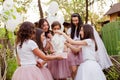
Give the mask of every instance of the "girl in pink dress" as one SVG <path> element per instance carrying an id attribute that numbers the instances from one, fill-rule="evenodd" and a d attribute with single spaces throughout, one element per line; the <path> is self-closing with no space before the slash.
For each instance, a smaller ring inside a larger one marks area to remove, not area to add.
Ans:
<path id="1" fill-rule="evenodd" d="M 43 60 L 39 58 L 37 61 L 37 64 L 41 71 L 44 76 L 45 79 L 46 77 L 46 80 L 53 80 L 52 76 L 49 70 L 46 65 L 46 61 L 43 61 Z M 43 42 L 45 38 L 45 35 L 43 30 L 38 28 L 36 30 L 36 36 L 35 40 L 40 50 L 41 49 L 44 53 L 48 54 L 44 51 L 43 45 Z"/>
<path id="2" fill-rule="evenodd" d="M 55 80 L 65 80 L 71 76 L 69 66 L 68 59 L 66 58 L 62 60 L 53 60 L 48 62 L 48 67 L 50 71 L 51 72 L 54 79 Z M 59 22 L 58 21 L 54 21 L 51 26 L 53 33 L 55 32 L 54 31 L 62 29 L 61 28 L 61 26 Z M 66 53 L 65 50 L 63 53 L 67 54 Z M 54 34 L 54 35 L 55 35 L 56 34 Z M 57 41 L 57 40 L 56 39 L 56 41 Z"/>
<path id="3" fill-rule="evenodd" d="M 40 69 L 36 66 L 37 62 L 36 63 L 37 57 L 38 57 L 46 61 L 46 60 L 61 59 L 63 58 L 60 56 L 48 56 L 44 55 L 44 54 L 38 47 L 35 41 L 31 40 L 35 37 L 35 27 L 33 23 L 29 22 L 25 21 L 27 22 L 23 22 L 19 28 L 18 32 L 17 30 L 16 46 L 17 52 L 17 56 L 19 61 L 18 61 L 20 65 L 16 70 L 13 75 L 12 78 L 12 80 L 46 80 L 43 74 Z"/>
<path id="4" fill-rule="evenodd" d="M 80 35 L 79 36 L 80 29 L 83 24 L 81 17 L 78 13 L 73 13 L 71 16 L 71 27 L 69 28 L 67 33 L 72 39 L 77 41 L 81 40 Z M 79 52 L 71 50 L 69 53 L 68 58 L 69 64 L 70 62 L 70 67 L 72 78 L 74 78 L 76 74 L 78 66 L 79 66 L 82 61 L 82 56 L 81 52 L 83 51 L 77 51 Z M 78 47 L 78 45 L 73 45 L 76 47 Z"/>

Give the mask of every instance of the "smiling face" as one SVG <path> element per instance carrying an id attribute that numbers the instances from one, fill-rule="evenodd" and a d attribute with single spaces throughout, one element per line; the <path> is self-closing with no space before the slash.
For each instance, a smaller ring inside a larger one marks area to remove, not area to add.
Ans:
<path id="1" fill-rule="evenodd" d="M 72 17 L 72 23 L 76 26 L 78 26 L 79 21 L 78 17 Z"/>
<path id="2" fill-rule="evenodd" d="M 45 21 L 42 26 L 43 31 L 46 32 L 48 31 L 49 27 L 48 23 Z"/>
<path id="3" fill-rule="evenodd" d="M 54 33 L 56 30 L 60 30 L 60 26 L 59 25 L 55 25 L 57 26 L 54 26 L 52 30 L 53 30 Z"/>
<path id="4" fill-rule="evenodd" d="M 60 30 L 61 29 L 61 25 L 58 21 L 54 21 L 51 25 L 52 30 L 55 35 L 55 31 L 57 30 Z"/>
<path id="5" fill-rule="evenodd" d="M 45 33 L 43 32 L 40 36 L 41 41 L 42 43 L 45 39 Z"/>

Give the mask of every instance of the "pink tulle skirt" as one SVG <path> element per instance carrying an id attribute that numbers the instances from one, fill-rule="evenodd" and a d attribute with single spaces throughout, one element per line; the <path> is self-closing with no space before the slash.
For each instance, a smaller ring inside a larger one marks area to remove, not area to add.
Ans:
<path id="1" fill-rule="evenodd" d="M 17 68 L 12 77 L 12 80 L 46 80 L 43 75 L 40 69 L 35 65 L 27 65 L 25 66 L 21 66 Z"/>
<path id="2" fill-rule="evenodd" d="M 48 62 L 48 68 L 50 71 L 54 79 L 62 79 L 67 78 L 71 76 L 69 66 L 68 60 L 66 59 L 62 59 L 64 60 L 53 60 Z"/>
<path id="3" fill-rule="evenodd" d="M 71 52 L 68 54 L 68 61 L 70 66 L 79 66 L 83 61 L 82 55 L 82 51 L 78 52 L 78 54 L 75 54 Z"/>
<path id="4" fill-rule="evenodd" d="M 53 80 L 53 78 L 48 68 L 44 66 L 41 68 L 40 69 L 43 75 L 46 80 Z"/>

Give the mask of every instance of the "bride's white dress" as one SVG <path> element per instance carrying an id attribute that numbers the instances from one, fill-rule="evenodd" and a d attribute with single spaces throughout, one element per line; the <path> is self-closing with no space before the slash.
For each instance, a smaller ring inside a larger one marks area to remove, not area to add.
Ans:
<path id="1" fill-rule="evenodd" d="M 83 64 L 82 62 L 78 68 L 77 74 L 76 75 L 75 80 L 106 80 L 106 78 L 103 72 L 101 67 L 96 60 L 96 56 L 95 47 L 94 41 L 90 39 L 86 39 L 85 41 L 86 41 L 88 45 L 86 46 L 82 46 L 83 60 Z"/>

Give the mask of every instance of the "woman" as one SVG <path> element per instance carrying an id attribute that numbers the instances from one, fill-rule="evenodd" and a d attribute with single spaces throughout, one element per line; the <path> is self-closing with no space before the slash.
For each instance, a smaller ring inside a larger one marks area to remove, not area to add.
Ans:
<path id="1" fill-rule="evenodd" d="M 66 58 L 62 60 L 53 60 L 48 62 L 48 67 L 50 71 L 51 72 L 54 79 L 55 80 L 67 80 L 67 78 L 71 77 L 70 73 L 68 60 Z M 67 52 L 64 47 L 64 42 L 63 44 L 64 40 L 65 38 L 62 36 L 61 35 L 57 36 L 55 33 L 56 30 L 60 30 L 61 29 L 61 25 L 58 21 L 54 21 L 51 26 L 52 30 L 54 34 L 53 38 L 52 36 L 52 41 L 51 41 L 53 48 L 55 51 L 55 53 L 59 55 L 59 53 L 64 54 L 62 55 L 67 54 Z M 60 45 L 61 44 L 62 44 L 63 42 L 62 48 Z M 57 43 L 57 47 L 56 45 Z M 58 38 L 55 38 L 56 37 Z M 57 40 L 58 39 L 60 40 Z M 60 42 L 62 43 L 59 43 Z"/>
<path id="2" fill-rule="evenodd" d="M 48 68 L 46 67 L 48 66 L 45 66 L 46 61 L 43 61 L 43 60 L 39 58 L 37 61 L 38 64 L 37 65 L 40 69 L 43 75 L 46 80 L 53 80 L 52 76 Z M 43 48 L 43 42 L 45 38 L 45 34 L 44 31 L 38 28 L 36 30 L 36 36 L 35 40 L 40 50 L 41 50 L 45 53 L 46 53 Z"/>
<path id="3" fill-rule="evenodd" d="M 43 75 L 40 69 L 36 66 L 37 62 L 36 63 L 37 57 L 38 57 L 46 61 L 49 60 L 58 59 L 62 59 L 62 57 L 60 56 L 48 56 L 44 55 L 44 53 L 40 50 L 35 42 L 34 40 L 33 42 L 33 40 L 35 36 L 35 27 L 33 23 L 29 22 L 25 21 L 27 22 L 23 22 L 20 27 L 18 31 L 17 32 L 16 44 L 17 54 L 17 59 L 20 65 L 16 70 L 13 75 L 12 78 L 12 80 L 46 80 Z"/>
<path id="4" fill-rule="evenodd" d="M 106 80 L 106 78 L 103 72 L 102 73 L 102 69 L 98 63 L 96 59 L 96 54 L 97 56 L 96 50 L 97 52 L 97 47 L 96 42 L 94 36 L 94 32 L 92 26 L 88 24 L 86 24 L 82 26 L 80 31 L 81 39 L 82 39 L 81 41 L 77 41 L 73 40 L 70 38 L 64 33 L 60 31 L 55 31 L 60 34 L 61 34 L 66 38 L 69 43 L 67 43 L 65 44 L 73 50 L 76 51 L 80 51 L 81 48 L 82 50 L 82 54 L 83 54 L 82 58 L 83 56 L 83 61 L 78 68 L 77 73 L 75 77 L 75 80 Z M 80 46 L 76 48 L 70 44 L 75 44 Z"/>
<path id="5" fill-rule="evenodd" d="M 71 16 L 71 29 L 70 27 L 67 33 L 73 40 L 81 40 L 79 33 L 82 25 L 83 25 L 83 23 L 81 17 L 78 13 L 73 13 Z M 68 57 L 68 58 L 70 65 L 71 72 L 73 79 L 75 77 L 76 73 L 78 67 L 82 61 L 82 53 L 81 55 L 82 50 L 81 53 L 79 50 L 79 52 L 71 50 L 69 53 L 70 53 Z M 77 47 L 79 46 L 75 45 L 73 46 Z"/>
<path id="6" fill-rule="evenodd" d="M 54 51 L 53 52 L 50 46 L 51 46 L 51 42 L 50 44 L 49 39 L 47 35 L 49 33 L 49 29 L 50 27 L 48 21 L 46 19 L 42 18 L 43 19 L 40 19 L 38 24 L 38 28 L 42 29 L 45 33 L 45 40 L 44 38 L 43 45 L 44 51 L 51 53 L 55 52 Z"/>

